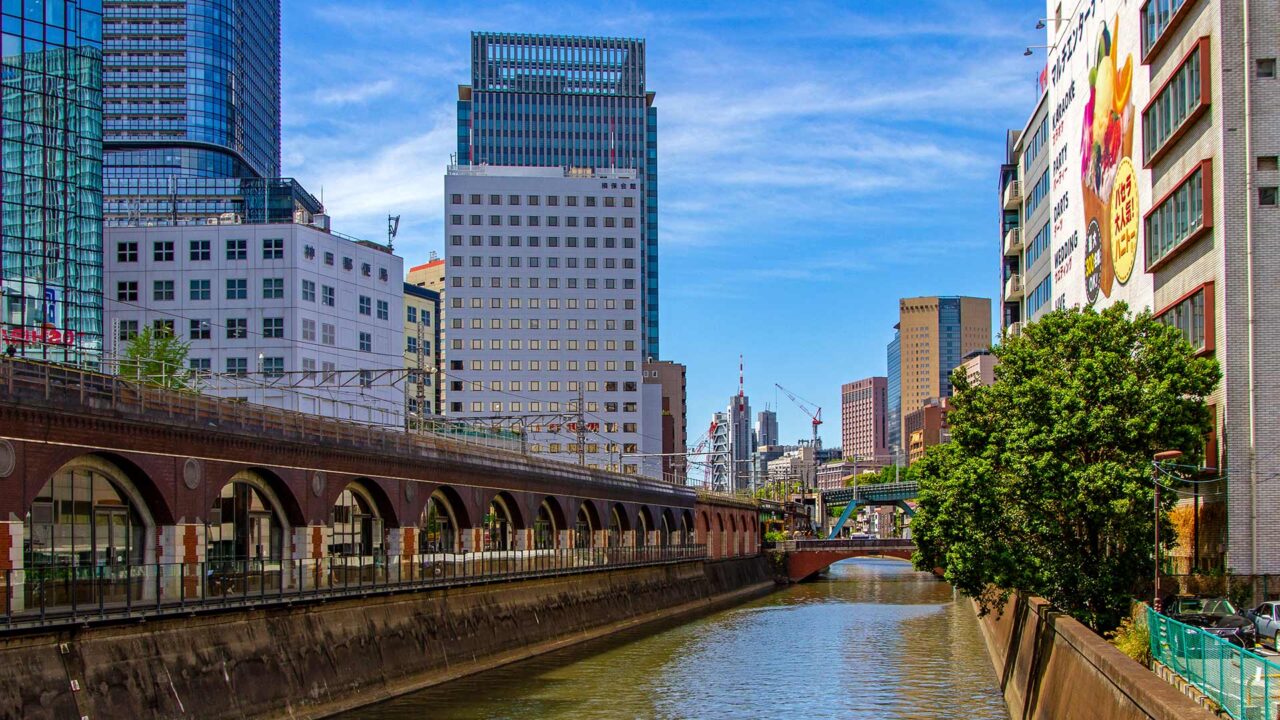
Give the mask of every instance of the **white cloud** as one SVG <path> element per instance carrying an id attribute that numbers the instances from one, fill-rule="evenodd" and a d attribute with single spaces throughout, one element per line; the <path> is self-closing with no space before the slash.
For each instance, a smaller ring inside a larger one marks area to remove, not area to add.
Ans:
<path id="1" fill-rule="evenodd" d="M 396 87 L 396 82 L 388 77 L 375 82 L 336 87 L 324 87 L 317 89 L 314 95 L 315 101 L 323 105 L 342 105 L 365 102 L 371 99 L 390 94 Z"/>

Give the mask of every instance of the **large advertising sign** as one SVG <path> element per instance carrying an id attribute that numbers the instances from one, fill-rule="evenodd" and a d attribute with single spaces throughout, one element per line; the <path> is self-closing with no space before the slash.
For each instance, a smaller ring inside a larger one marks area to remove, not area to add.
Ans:
<path id="1" fill-rule="evenodd" d="M 1148 95 L 1146 68 L 1141 65 L 1139 13 L 1142 0 L 1079 0 L 1071 16 L 1063 16 L 1059 24 L 1050 20 L 1048 69 L 1051 170 L 1050 186 L 1055 308 L 1089 305 L 1102 307 L 1123 299 L 1136 311 L 1152 305 L 1152 281 L 1141 265 L 1142 215 L 1151 199 L 1149 175 L 1141 167 L 1141 113 Z"/>

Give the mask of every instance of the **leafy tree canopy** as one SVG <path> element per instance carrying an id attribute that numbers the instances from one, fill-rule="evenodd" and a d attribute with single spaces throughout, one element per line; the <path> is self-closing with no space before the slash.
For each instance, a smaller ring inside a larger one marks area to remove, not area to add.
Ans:
<path id="1" fill-rule="evenodd" d="M 978 600 L 982 613 L 1001 607 L 1011 592 L 1038 595 L 1097 629 L 1109 629 L 1126 613 L 1134 587 L 1153 565 L 1152 455 L 1161 450 L 1178 449 L 1193 463 L 1201 454 L 1210 419 L 1204 400 L 1221 378 L 1216 360 L 1196 357 L 1181 333 L 1143 313 L 1131 318 L 1127 306 L 1119 303 L 1100 312 L 1091 308 L 1054 311 L 993 349 L 998 361 L 995 385 L 971 388 L 962 372 L 952 374 L 955 391 L 949 418 L 952 442 L 934 447 L 914 466 L 922 487 L 912 532 L 918 548 L 914 559 L 917 568 L 943 568 L 949 583 Z M 1162 495 L 1165 512 L 1176 502 L 1172 492 Z"/>
<path id="2" fill-rule="evenodd" d="M 120 371 L 122 377 L 154 385 L 177 389 L 185 389 L 191 386 L 189 372 L 186 367 L 189 345 L 166 329 L 146 326 L 126 344 Z"/>

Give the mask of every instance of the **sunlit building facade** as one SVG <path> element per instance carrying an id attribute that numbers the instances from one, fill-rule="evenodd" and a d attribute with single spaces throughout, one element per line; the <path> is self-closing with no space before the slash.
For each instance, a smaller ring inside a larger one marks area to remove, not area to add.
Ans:
<path id="1" fill-rule="evenodd" d="M 17 355 L 53 361 L 96 364 L 102 348 L 102 260 L 101 256 L 102 196 L 102 66 L 100 14 L 92 4 L 73 1 L 50 3 L 4 3 L 3 20 L 3 219 L 0 228 L 0 310 L 3 314 L 2 342 Z"/>

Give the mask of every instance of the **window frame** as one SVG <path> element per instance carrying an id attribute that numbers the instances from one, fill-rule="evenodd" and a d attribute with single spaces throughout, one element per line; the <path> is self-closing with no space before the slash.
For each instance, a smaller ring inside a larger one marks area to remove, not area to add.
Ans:
<path id="1" fill-rule="evenodd" d="M 1141 112 L 1143 130 L 1142 145 L 1144 169 L 1150 169 L 1173 150 L 1180 140 L 1211 108 L 1211 83 L 1210 38 L 1202 35 L 1180 59 L 1173 70 L 1157 90 L 1150 94 L 1150 99 Z M 1198 105 L 1189 112 L 1154 151 L 1149 151 L 1146 145 L 1146 131 L 1149 111 L 1156 106 L 1165 92 L 1173 90 L 1171 86 L 1198 50 L 1200 92 Z"/>
<path id="2" fill-rule="evenodd" d="M 1204 297 L 1203 308 L 1204 315 L 1202 324 L 1204 337 L 1202 345 L 1195 352 L 1195 356 L 1205 356 L 1212 355 L 1215 351 L 1216 322 L 1215 324 L 1216 309 L 1215 281 L 1210 280 L 1196 286 L 1163 307 L 1153 314 L 1153 318 L 1159 321 L 1167 314 L 1199 293 L 1203 293 Z"/>
<path id="3" fill-rule="evenodd" d="M 1159 271 L 1175 258 L 1213 230 L 1214 222 L 1213 187 L 1213 162 L 1211 157 L 1202 160 L 1183 176 L 1166 192 L 1155 201 L 1144 215 L 1142 221 L 1144 268 L 1147 273 L 1153 273 Z M 1191 232 L 1162 256 L 1154 261 L 1150 258 L 1150 235 L 1148 225 L 1150 218 L 1165 206 L 1191 179 L 1197 172 L 1201 172 L 1201 199 L 1202 215 L 1200 227 Z"/>

